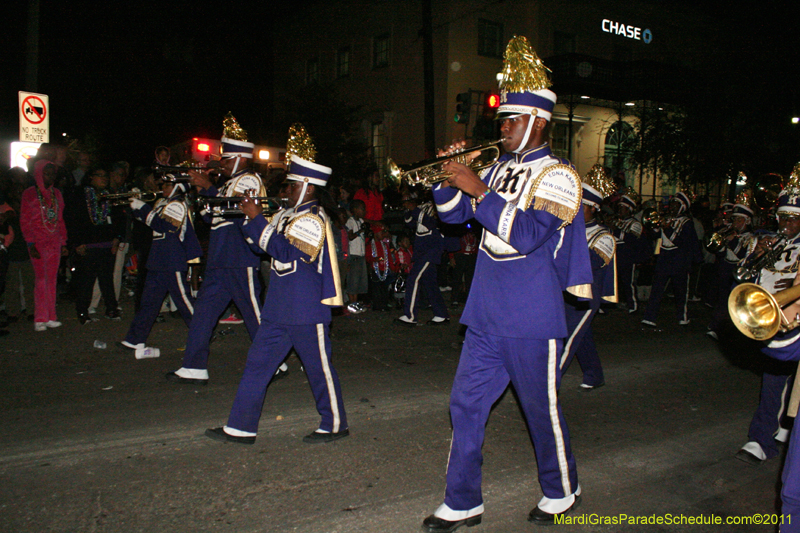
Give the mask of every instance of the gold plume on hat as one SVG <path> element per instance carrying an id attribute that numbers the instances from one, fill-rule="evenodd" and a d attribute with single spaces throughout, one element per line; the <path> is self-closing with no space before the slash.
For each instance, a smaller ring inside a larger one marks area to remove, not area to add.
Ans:
<path id="1" fill-rule="evenodd" d="M 615 191 L 615 186 L 606 173 L 604 167 L 600 164 L 596 164 L 587 172 L 582 181 L 597 190 L 604 199 Z"/>
<path id="2" fill-rule="evenodd" d="M 735 198 L 734 203 L 740 205 L 750 208 L 752 204 L 753 193 L 752 189 L 747 188 L 742 190 Z"/>
<path id="3" fill-rule="evenodd" d="M 632 201 L 638 205 L 641 203 L 641 197 L 638 192 L 634 189 L 629 186 L 622 190 L 622 195 L 629 197 Z"/>
<path id="4" fill-rule="evenodd" d="M 514 36 L 509 42 L 504 53 L 504 65 L 499 87 L 510 92 L 518 92 L 535 91 L 549 88 L 552 84 L 548 75 L 551 71 L 544 65 L 524 36 Z"/>
<path id="5" fill-rule="evenodd" d="M 287 143 L 287 161 L 291 161 L 291 157 L 294 155 L 307 161 L 314 162 L 316 151 L 313 141 L 310 136 L 306 131 L 303 125 L 299 123 L 295 123 L 289 127 L 289 137 Z"/>
<path id="6" fill-rule="evenodd" d="M 242 129 L 230 111 L 223 119 L 223 137 L 228 139 L 246 142 L 247 140 L 247 132 Z"/>
<path id="7" fill-rule="evenodd" d="M 787 183 L 783 190 L 782 189 L 781 195 L 788 194 L 796 195 L 800 194 L 800 162 L 795 164 L 795 165 L 790 175 Z"/>

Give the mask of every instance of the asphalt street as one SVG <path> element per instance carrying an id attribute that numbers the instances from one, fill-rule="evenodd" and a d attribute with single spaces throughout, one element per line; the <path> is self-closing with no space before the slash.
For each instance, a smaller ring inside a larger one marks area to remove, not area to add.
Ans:
<path id="1" fill-rule="evenodd" d="M 230 326 L 212 343 L 209 386 L 175 385 L 164 380 L 164 373 L 179 367 L 187 331 L 180 319 L 170 318 L 155 327 L 148 344 L 161 348 L 161 358 L 138 360 L 113 344 L 123 338 L 132 314 L 132 303 L 123 300 L 124 320 L 78 325 L 70 301 L 58 305 L 63 327 L 38 333 L 28 321 L 10 325 L 11 334 L 0 339 L 0 399 L 0 531 L 9 532 L 369 532 L 414 532 L 442 500 L 450 434 L 448 399 L 462 341 L 457 323 L 408 329 L 391 323 L 401 312 L 372 312 L 333 319 L 334 364 L 340 375 L 351 431 L 350 438 L 323 445 L 303 444 L 302 437 L 317 428 L 318 416 L 298 358 L 289 357 L 290 374 L 269 387 L 256 443 L 252 446 L 218 443 L 203 436 L 204 429 L 225 424 L 245 361 L 249 340 L 244 326 Z M 580 392 L 580 370 L 575 362 L 563 380 L 560 394 L 571 434 L 584 498 L 576 516 L 603 521 L 624 515 L 673 521 L 663 525 L 602 524 L 556 525 L 550 530 L 570 532 L 673 531 L 775 531 L 775 526 L 693 525 L 687 518 L 715 517 L 751 520 L 756 513 L 777 513 L 781 458 L 753 467 L 733 458 L 746 439 L 749 421 L 758 401 L 761 359 L 751 343 L 731 332 L 719 344 L 703 334 L 711 312 L 701 304 L 692 304 L 690 326 L 677 326 L 671 301 L 664 301 L 657 331 L 641 329 L 638 316 L 614 309 L 595 319 L 595 337 L 605 368 L 606 386 L 591 392 Z M 513 392 L 507 391 L 490 416 L 484 449 L 483 485 L 486 510 L 482 524 L 468 530 L 472 533 L 519 532 L 540 530 L 525 519 L 541 497 L 533 450 Z M 106 350 L 92 347 L 95 339 L 108 343 Z"/>

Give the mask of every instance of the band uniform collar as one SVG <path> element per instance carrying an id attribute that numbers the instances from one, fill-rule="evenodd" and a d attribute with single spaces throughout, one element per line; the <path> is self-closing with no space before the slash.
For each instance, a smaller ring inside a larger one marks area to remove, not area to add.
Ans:
<path id="1" fill-rule="evenodd" d="M 551 155 L 549 143 L 546 143 L 542 145 L 514 155 L 516 163 L 528 163 Z"/>
<path id="2" fill-rule="evenodd" d="M 318 200 L 313 199 L 296 206 L 294 209 L 295 212 L 298 213 L 310 210 L 312 208 L 318 204 Z"/>

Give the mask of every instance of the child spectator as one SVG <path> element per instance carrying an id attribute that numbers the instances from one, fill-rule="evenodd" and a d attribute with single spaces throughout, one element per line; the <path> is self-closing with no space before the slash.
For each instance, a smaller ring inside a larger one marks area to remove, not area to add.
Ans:
<path id="1" fill-rule="evenodd" d="M 396 268 L 396 253 L 391 243 L 391 237 L 385 225 L 381 222 L 372 223 L 373 235 L 367 246 L 366 257 L 369 274 L 369 290 L 373 311 L 390 310 L 389 299 L 389 292 L 395 277 L 393 272 Z"/>

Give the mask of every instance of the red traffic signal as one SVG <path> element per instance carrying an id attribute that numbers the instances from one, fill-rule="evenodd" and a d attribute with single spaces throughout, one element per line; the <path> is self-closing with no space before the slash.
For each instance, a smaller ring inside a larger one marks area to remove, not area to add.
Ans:
<path id="1" fill-rule="evenodd" d="M 500 103 L 500 97 L 498 94 L 494 94 L 490 93 L 491 94 L 487 94 L 485 104 L 487 108 L 495 109 L 499 107 Z"/>

